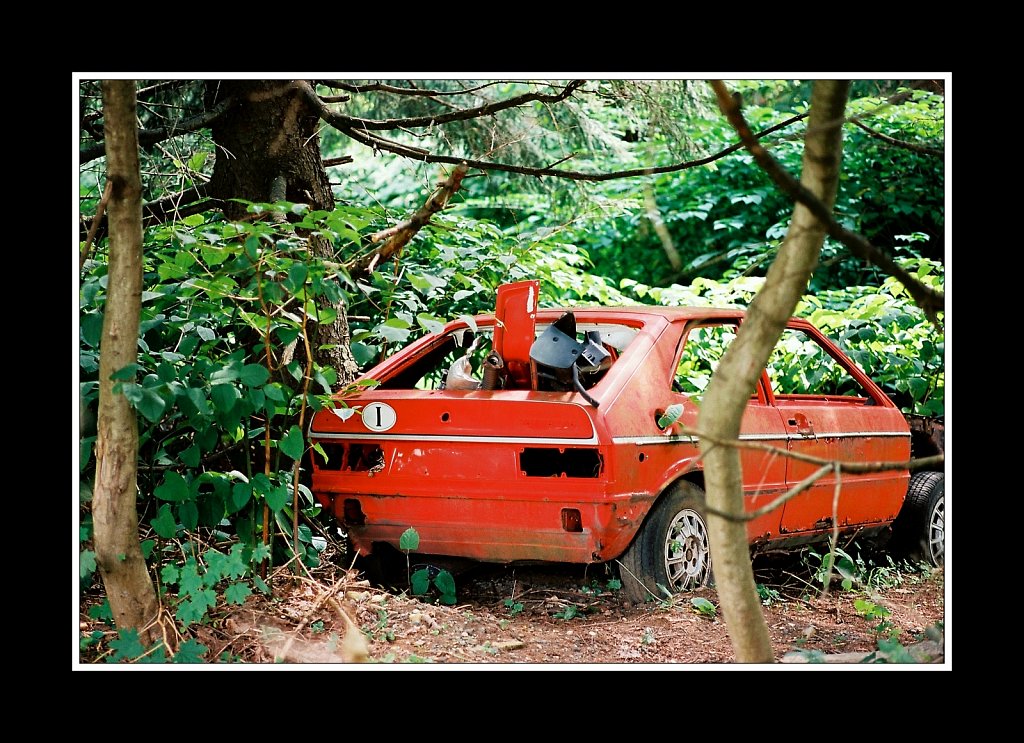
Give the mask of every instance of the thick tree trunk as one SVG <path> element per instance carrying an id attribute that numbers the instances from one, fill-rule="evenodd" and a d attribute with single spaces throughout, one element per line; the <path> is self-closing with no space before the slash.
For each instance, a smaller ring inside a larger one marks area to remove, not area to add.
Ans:
<path id="1" fill-rule="evenodd" d="M 766 282 L 749 307 L 747 319 L 713 375 L 705 395 L 698 422 L 698 429 L 716 439 L 736 439 L 739 433 L 742 416 L 764 366 L 805 289 L 815 267 L 827 228 L 801 204 L 797 204 L 784 243 L 768 272 Z M 745 663 L 765 663 L 773 661 L 773 651 L 755 585 L 750 558 L 745 522 L 729 520 L 711 513 L 707 521 L 716 585 L 737 662 Z M 800 182 L 831 209 L 835 199 L 842 148 L 842 124 L 849 84 L 845 81 L 815 81 Z M 744 511 L 740 457 L 736 448 L 703 444 L 707 501 L 710 507 L 722 513 L 740 514 Z"/>
<path id="2" fill-rule="evenodd" d="M 134 80 L 103 81 L 103 101 L 106 138 L 107 177 L 112 186 L 108 210 L 110 226 L 108 292 L 105 306 L 100 349 L 98 427 L 96 446 L 97 468 L 92 508 L 96 557 L 116 625 L 121 629 L 136 628 L 143 643 L 148 646 L 160 637 L 154 622 L 159 612 L 156 594 L 140 549 L 136 503 L 136 469 L 138 437 L 136 416 L 123 394 L 113 392 L 112 373 L 136 361 L 142 286 L 142 248 L 141 197 Z"/>
<path id="3" fill-rule="evenodd" d="M 226 200 L 233 198 L 264 202 L 281 199 L 308 204 L 314 210 L 331 210 L 334 206 L 334 199 L 321 155 L 318 131 L 320 120 L 318 112 L 312 109 L 294 81 L 278 80 L 232 80 L 207 83 L 212 105 L 232 95 L 235 105 L 212 126 L 212 134 L 217 147 L 217 156 L 210 185 L 211 195 L 224 201 L 225 215 L 234 220 L 245 215 L 245 206 Z M 329 324 L 313 324 L 312 340 L 314 361 L 337 371 L 339 386 L 349 382 L 358 374 L 358 366 L 350 350 L 350 335 L 345 307 L 337 306 L 337 320 Z M 312 254 L 325 260 L 339 261 L 328 241 L 312 236 L 309 242 Z"/>

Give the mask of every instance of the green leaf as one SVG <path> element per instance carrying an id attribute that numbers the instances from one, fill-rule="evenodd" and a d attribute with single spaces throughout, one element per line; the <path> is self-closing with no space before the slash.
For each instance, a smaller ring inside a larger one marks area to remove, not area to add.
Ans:
<path id="1" fill-rule="evenodd" d="M 210 396 L 216 409 L 223 412 L 229 412 L 240 397 L 240 393 L 233 385 L 227 384 L 216 384 L 211 387 Z"/>
<path id="2" fill-rule="evenodd" d="M 289 501 L 289 491 L 285 485 L 278 485 L 268 491 L 265 495 L 265 500 L 270 509 L 275 513 L 281 510 Z"/>
<path id="3" fill-rule="evenodd" d="M 110 379 L 114 381 L 129 381 L 134 380 L 141 367 L 138 363 L 132 363 L 121 368 L 111 374 Z"/>
<path id="4" fill-rule="evenodd" d="M 213 330 L 204 326 L 197 326 L 196 331 L 197 335 L 204 341 L 210 341 L 214 340 L 216 336 Z"/>
<path id="5" fill-rule="evenodd" d="M 419 274 L 410 271 L 407 275 L 411 285 L 423 294 L 427 295 L 434 289 L 442 287 L 448 283 L 445 279 L 429 274 Z"/>
<path id="6" fill-rule="evenodd" d="M 659 418 L 657 422 L 658 427 L 662 429 L 667 428 L 677 422 L 681 416 L 684 409 L 683 404 L 677 403 L 669 406 Z"/>
<path id="7" fill-rule="evenodd" d="M 176 535 L 177 525 L 172 513 L 170 505 L 164 504 L 159 510 L 157 517 L 150 522 L 158 536 L 163 538 L 170 539 Z"/>
<path id="8" fill-rule="evenodd" d="M 712 616 L 716 614 L 717 610 L 714 604 L 706 598 L 700 597 L 695 597 L 690 600 L 696 611 L 701 614 L 707 616 Z"/>
<path id="9" fill-rule="evenodd" d="M 398 318 L 392 318 L 384 323 L 379 324 L 374 328 L 374 332 L 390 342 L 399 343 L 406 341 L 411 333 L 409 329 L 409 323 Z"/>
<path id="10" fill-rule="evenodd" d="M 203 655 L 208 651 L 207 647 L 194 638 L 190 638 L 179 646 L 177 653 L 173 657 L 172 662 L 178 664 L 193 664 L 204 663 Z"/>
<path id="11" fill-rule="evenodd" d="M 151 539 L 145 539 L 140 544 L 140 548 L 144 559 L 148 560 L 152 554 L 156 544 L 155 540 Z"/>
<path id="12" fill-rule="evenodd" d="M 177 380 L 177 369 L 171 364 L 163 361 L 157 368 L 157 375 L 161 382 L 170 383 Z"/>
<path id="13" fill-rule="evenodd" d="M 199 464 L 201 453 L 200 448 L 194 444 L 193 445 L 182 451 L 177 458 L 189 468 L 196 468 Z"/>
<path id="14" fill-rule="evenodd" d="M 80 579 L 84 580 L 92 576 L 95 572 L 97 568 L 95 558 L 95 552 L 89 550 L 85 550 L 80 553 Z"/>
<path id="15" fill-rule="evenodd" d="M 275 383 L 266 384 L 263 388 L 263 391 L 267 398 L 276 402 L 284 402 L 285 396 L 280 384 L 275 382 Z"/>
<path id="16" fill-rule="evenodd" d="M 301 293 L 306 280 L 308 276 L 308 268 L 303 262 L 294 262 L 289 270 L 287 278 L 284 282 L 285 288 L 291 293 L 296 295 Z"/>
<path id="17" fill-rule="evenodd" d="M 136 629 L 118 630 L 118 638 L 109 643 L 111 649 L 115 651 L 111 658 L 111 662 L 118 662 L 134 660 L 143 655 L 146 651 L 140 640 Z"/>
<path id="18" fill-rule="evenodd" d="M 134 404 L 140 414 L 152 423 L 157 423 L 161 419 L 167 404 L 164 400 L 154 389 L 148 388 L 143 388 L 141 399 Z"/>
<path id="19" fill-rule="evenodd" d="M 85 315 L 80 322 L 80 333 L 82 341 L 88 346 L 95 348 L 99 348 L 102 331 L 103 314 L 99 312 L 95 312 Z"/>
<path id="20" fill-rule="evenodd" d="M 276 329 L 276 333 L 280 341 L 286 346 L 297 338 L 301 331 L 299 328 L 281 326 Z"/>
<path id="21" fill-rule="evenodd" d="M 209 153 L 204 151 L 197 151 L 188 161 L 188 169 L 195 171 L 200 171 L 203 167 L 207 159 Z M 187 216 L 183 221 L 192 226 L 196 226 L 203 223 L 204 219 L 201 214 Z M 198 221 L 194 220 L 198 217 Z"/>
<path id="22" fill-rule="evenodd" d="M 177 510 L 178 516 L 183 528 L 187 531 L 194 531 L 198 524 L 198 508 L 195 501 L 188 501 L 180 505 Z"/>
<path id="23" fill-rule="evenodd" d="M 209 415 L 211 411 L 209 403 L 207 399 L 207 394 L 205 390 L 200 388 L 186 388 L 184 394 L 185 396 L 201 415 Z"/>
<path id="24" fill-rule="evenodd" d="M 97 436 L 91 436 L 80 439 L 80 472 L 85 470 L 90 461 L 93 450 L 93 445 L 96 440 Z"/>
<path id="25" fill-rule="evenodd" d="M 412 573 L 410 580 L 412 593 L 415 595 L 424 595 L 428 593 L 429 587 L 429 571 L 426 569 L 421 569 Z"/>
<path id="26" fill-rule="evenodd" d="M 252 561 L 257 564 L 264 561 L 270 557 L 271 553 L 271 549 L 269 545 L 259 544 L 253 550 L 252 557 Z"/>
<path id="27" fill-rule="evenodd" d="M 279 446 L 282 452 L 294 460 L 300 459 L 305 447 L 305 443 L 301 429 L 296 425 L 292 425 L 285 436 L 280 441 Z"/>
<path id="28" fill-rule="evenodd" d="M 450 572 L 446 570 L 440 570 L 434 580 L 434 584 L 442 594 L 442 603 L 450 605 L 455 604 L 456 588 L 454 578 Z M 450 602 L 445 599 L 449 597 L 452 598 Z"/>
<path id="29" fill-rule="evenodd" d="M 167 471 L 161 484 L 155 488 L 154 494 L 158 499 L 175 502 L 185 502 L 189 497 L 189 488 L 187 483 L 181 475 L 173 471 Z"/>
<path id="30" fill-rule="evenodd" d="M 415 528 L 409 527 L 400 537 L 399 545 L 400 549 L 407 552 L 417 550 L 420 542 L 419 534 Z"/>
<path id="31" fill-rule="evenodd" d="M 910 391 L 914 399 L 921 399 L 928 391 L 929 385 L 928 380 L 918 377 L 909 379 L 909 385 Z"/>
<path id="32" fill-rule="evenodd" d="M 269 373 L 264 366 L 256 364 L 247 364 L 242 367 L 239 375 L 242 382 L 246 385 L 252 387 L 263 385 L 269 379 Z"/>
<path id="33" fill-rule="evenodd" d="M 313 450 L 318 453 L 325 463 L 329 462 L 329 458 L 319 442 L 315 442 L 312 446 Z"/>
<path id="34" fill-rule="evenodd" d="M 234 484 L 231 493 L 231 511 L 236 512 L 242 509 L 248 503 L 252 496 L 253 489 L 251 484 L 243 482 Z"/>
<path id="35" fill-rule="evenodd" d="M 423 313 L 417 314 L 417 320 L 418 324 L 430 333 L 439 333 L 443 331 L 444 323 L 437 317 L 433 315 Z"/>
<path id="36" fill-rule="evenodd" d="M 251 589 L 243 582 L 239 581 L 230 584 L 224 591 L 224 596 L 227 603 L 240 605 L 244 604 L 247 597 L 251 595 Z"/>

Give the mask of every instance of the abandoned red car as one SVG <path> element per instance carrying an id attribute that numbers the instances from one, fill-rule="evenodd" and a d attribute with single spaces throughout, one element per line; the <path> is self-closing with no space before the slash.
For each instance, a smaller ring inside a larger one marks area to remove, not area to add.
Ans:
<path id="1" fill-rule="evenodd" d="M 413 526 L 420 538 L 417 553 L 495 563 L 533 562 L 612 563 L 620 569 L 623 594 L 637 600 L 704 586 L 712 576 L 707 531 L 701 511 L 703 477 L 697 442 L 679 429 L 696 427 L 700 399 L 718 359 L 745 319 L 743 310 L 646 306 L 538 309 L 538 281 L 524 281 L 499 288 L 495 314 L 457 321 L 415 342 L 365 373 L 378 384 L 313 416 L 308 436 L 323 451 L 313 456 L 312 489 L 319 502 L 336 516 L 360 556 L 399 547 L 401 534 Z M 937 452 L 931 438 L 913 433 L 904 415 L 872 380 L 806 320 L 791 320 L 747 407 L 740 438 L 824 460 L 901 462 Z M 747 523 L 751 550 L 800 545 L 829 538 L 836 522 L 840 531 L 889 539 L 937 566 L 944 555 L 944 474 L 903 470 L 842 475 L 840 497 L 834 511 L 835 477 L 827 476 L 780 507 Z M 821 466 L 763 449 L 741 449 L 747 511 L 759 509 Z M 662 428 L 664 413 L 675 404 L 678 420 Z"/>

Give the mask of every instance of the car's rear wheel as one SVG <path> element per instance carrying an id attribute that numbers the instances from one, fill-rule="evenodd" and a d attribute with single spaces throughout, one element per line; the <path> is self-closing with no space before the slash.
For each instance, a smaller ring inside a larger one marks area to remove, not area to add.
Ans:
<path id="1" fill-rule="evenodd" d="M 893 525 L 893 550 L 899 555 L 923 561 L 934 567 L 944 565 L 945 541 L 944 516 L 944 473 L 929 471 L 915 473 L 911 478 L 906 498 L 899 514 Z"/>
<path id="2" fill-rule="evenodd" d="M 631 545 L 620 558 L 620 577 L 623 595 L 637 603 L 652 599 L 667 599 L 665 590 L 672 595 L 706 586 L 711 580 L 711 561 L 706 523 L 695 507 L 703 500 L 703 491 L 697 486 L 686 481 L 678 483 L 665 493 L 651 511 Z"/>

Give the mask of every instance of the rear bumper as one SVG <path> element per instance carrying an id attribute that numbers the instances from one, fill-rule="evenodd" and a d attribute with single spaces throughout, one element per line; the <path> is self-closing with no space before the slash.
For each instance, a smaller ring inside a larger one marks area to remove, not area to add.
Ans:
<path id="1" fill-rule="evenodd" d="M 344 526 L 355 549 L 362 555 L 371 554 L 375 543 L 387 543 L 398 549 L 401 535 L 412 526 L 419 535 L 418 553 L 446 555 L 493 563 L 540 561 L 583 563 L 603 562 L 619 556 L 626 549 L 654 498 L 643 494 L 610 495 L 594 487 L 587 489 L 558 477 L 545 479 L 543 486 L 529 482 L 517 493 L 505 485 L 500 491 L 483 487 L 478 483 L 450 483 L 449 492 L 441 496 L 436 490 L 391 495 L 351 492 L 326 493 L 319 489 L 318 496 Z"/>

